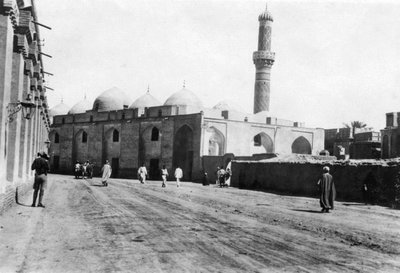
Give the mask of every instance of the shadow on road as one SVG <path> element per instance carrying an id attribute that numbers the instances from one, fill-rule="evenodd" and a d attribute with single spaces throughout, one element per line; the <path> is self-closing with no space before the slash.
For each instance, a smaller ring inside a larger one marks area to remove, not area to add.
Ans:
<path id="1" fill-rule="evenodd" d="M 15 198 L 16 204 L 21 205 L 19 206 L 31 207 L 31 205 L 28 205 L 20 203 L 19 201 L 18 186 L 16 189 Z"/>
<path id="2" fill-rule="evenodd" d="M 343 203 L 344 206 L 365 206 L 369 204 L 357 203 Z"/>
<path id="3" fill-rule="evenodd" d="M 319 210 L 309 210 L 295 209 L 291 209 L 294 211 L 304 212 L 313 213 L 321 213 L 321 211 Z"/>

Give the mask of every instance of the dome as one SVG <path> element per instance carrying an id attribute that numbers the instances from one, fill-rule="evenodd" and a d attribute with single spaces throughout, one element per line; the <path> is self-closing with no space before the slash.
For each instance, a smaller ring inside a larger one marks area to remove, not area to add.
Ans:
<path id="1" fill-rule="evenodd" d="M 93 104 L 93 110 L 96 111 L 111 111 L 124 109 L 124 106 L 129 106 L 130 102 L 130 100 L 128 96 L 121 90 L 115 87 L 112 88 L 105 91 L 96 98 Z"/>
<path id="2" fill-rule="evenodd" d="M 64 115 L 68 114 L 68 112 L 70 108 L 69 106 L 62 102 L 60 103 L 49 110 L 49 116 L 51 116 Z"/>
<path id="3" fill-rule="evenodd" d="M 73 114 L 84 113 L 88 110 L 90 110 L 92 109 L 92 105 L 85 97 L 85 99 L 77 103 L 69 110 L 68 114 Z"/>
<path id="4" fill-rule="evenodd" d="M 129 108 L 133 109 L 134 108 L 143 108 L 148 107 L 159 106 L 162 104 L 158 100 L 151 95 L 149 91 L 147 91 L 146 94 L 143 95 L 137 99 L 131 104 Z"/>
<path id="5" fill-rule="evenodd" d="M 267 7 L 266 5 L 266 8 L 264 12 L 259 15 L 258 20 L 261 21 L 271 21 L 272 23 L 273 19 L 272 15 L 269 11 L 268 13 Z"/>
<path id="6" fill-rule="evenodd" d="M 225 100 L 221 101 L 214 106 L 213 109 L 224 111 L 225 110 L 232 111 L 245 112 L 239 105 L 234 102 L 233 102 L 229 100 Z"/>
<path id="7" fill-rule="evenodd" d="M 193 106 L 202 107 L 202 105 L 203 105 L 201 101 L 193 92 L 189 90 L 184 87 L 184 88 L 170 96 L 165 102 L 164 105 L 170 105 L 168 106 L 176 105 L 180 105 Z"/>

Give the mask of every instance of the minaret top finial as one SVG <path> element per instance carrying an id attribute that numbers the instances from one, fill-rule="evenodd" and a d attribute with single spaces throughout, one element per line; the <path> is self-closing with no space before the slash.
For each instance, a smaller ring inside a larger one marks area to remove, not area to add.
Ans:
<path id="1" fill-rule="evenodd" d="M 84 96 L 84 100 L 88 99 L 87 98 L 87 95 L 85 91 Z"/>
<path id="2" fill-rule="evenodd" d="M 61 103 L 63 103 L 63 96 L 61 96 Z"/>
<path id="3" fill-rule="evenodd" d="M 258 19 L 260 20 L 258 21 L 273 21 L 273 18 L 271 14 L 269 13 L 268 9 L 268 5 L 266 2 L 265 10 L 264 12 L 260 14 Z"/>
<path id="4" fill-rule="evenodd" d="M 148 83 L 147 93 L 149 93 L 149 85 Z"/>

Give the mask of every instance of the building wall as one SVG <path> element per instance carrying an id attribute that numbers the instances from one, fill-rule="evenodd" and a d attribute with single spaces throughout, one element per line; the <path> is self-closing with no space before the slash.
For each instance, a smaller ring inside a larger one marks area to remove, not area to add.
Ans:
<path id="1" fill-rule="evenodd" d="M 16 201 L 17 192 L 22 193 L 30 189 L 33 178 L 33 172 L 29 169 L 38 151 L 47 151 L 46 143 L 49 123 L 46 89 L 43 85 L 43 62 L 39 53 L 41 45 L 36 42 L 40 40 L 40 34 L 38 28 L 32 23 L 37 20 L 34 2 L 28 1 L 0 0 L 0 133 L 0 176 L 0 214 Z M 30 119 L 26 119 L 21 109 L 17 108 L 18 101 L 34 103 L 34 112 Z"/>
<path id="2" fill-rule="evenodd" d="M 292 147 L 295 141 L 303 137 L 309 144 L 311 149 L 310 154 L 318 155 L 320 151 L 324 150 L 324 129 L 319 129 L 296 127 L 270 125 L 259 123 L 244 122 L 220 119 L 216 119 L 204 118 L 203 131 L 204 131 L 211 127 L 215 128 L 222 133 L 226 141 L 225 148 L 225 153 L 232 153 L 236 156 L 248 156 L 257 153 L 276 152 L 274 153 L 288 154 L 292 153 Z M 259 134 L 261 134 L 270 140 L 272 144 L 272 150 L 266 150 L 263 145 L 259 146 L 254 146 L 254 137 Z M 209 155 L 207 150 L 209 138 L 203 139 L 202 154 L 205 155 Z"/>
<path id="3" fill-rule="evenodd" d="M 157 166 L 153 166 L 153 178 L 160 180 L 160 176 L 156 173 L 164 164 L 168 169 L 172 179 L 175 166 L 174 161 L 174 148 L 179 150 L 174 141 L 175 136 L 181 128 L 185 126 L 191 130 L 192 134 L 191 147 L 189 151 L 192 159 L 190 165 L 182 166 L 184 170 L 184 179 L 192 180 L 200 177 L 201 160 L 198 151 L 200 151 L 201 125 L 201 113 L 196 114 L 173 116 L 142 117 L 136 118 L 128 113 L 134 113 L 133 109 L 109 112 L 98 112 L 90 111 L 84 114 L 59 116 L 54 117 L 54 122 L 50 136 L 52 142 L 51 149 L 52 163 L 55 157 L 60 158 L 60 169 L 56 172 L 72 174 L 74 161 L 83 162 L 87 160 L 95 163 L 94 175 L 100 175 L 99 171 L 103 163 L 108 160 L 112 163 L 113 158 L 118 160 L 119 169 L 113 171 L 118 173 L 118 177 L 136 178 L 139 165 L 143 163 L 149 168 L 152 160 L 158 160 Z M 156 128 L 160 131 L 158 141 L 151 140 L 152 128 Z M 119 142 L 113 142 L 113 130 L 119 131 Z M 53 143 L 55 133 L 59 134 L 60 144 Z M 87 133 L 87 143 L 82 143 L 82 137 L 83 132 Z M 123 120 L 121 113 L 127 112 Z"/>
<path id="4" fill-rule="evenodd" d="M 392 204 L 395 200 L 395 184 L 400 168 L 397 164 L 388 164 L 383 161 L 372 161 L 367 163 L 363 163 L 335 161 L 310 163 L 306 162 L 270 162 L 238 161 L 234 160 L 232 163 L 232 174 L 231 185 L 240 188 L 260 189 L 290 194 L 318 197 L 317 186 L 316 184 L 322 172 L 322 166 L 330 166 L 330 172 L 333 176 L 337 194 L 337 200 L 352 201 L 350 200 L 363 201 L 363 196 L 362 187 L 365 182 L 369 190 L 371 201 L 384 204 Z"/>

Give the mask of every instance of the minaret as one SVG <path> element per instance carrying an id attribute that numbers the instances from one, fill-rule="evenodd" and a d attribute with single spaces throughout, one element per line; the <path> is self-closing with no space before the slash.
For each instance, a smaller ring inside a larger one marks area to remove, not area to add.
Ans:
<path id="1" fill-rule="evenodd" d="M 259 15 L 258 19 L 260 24 L 259 25 L 258 50 L 253 53 L 253 60 L 256 67 L 255 87 L 254 96 L 254 114 L 263 111 L 269 111 L 270 97 L 270 76 L 271 68 L 274 62 L 275 57 L 275 53 L 271 51 L 271 28 L 273 20 L 272 15 L 268 12 L 266 7 L 265 11 Z"/>

